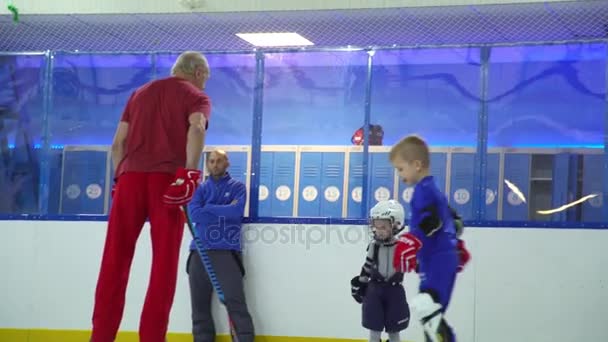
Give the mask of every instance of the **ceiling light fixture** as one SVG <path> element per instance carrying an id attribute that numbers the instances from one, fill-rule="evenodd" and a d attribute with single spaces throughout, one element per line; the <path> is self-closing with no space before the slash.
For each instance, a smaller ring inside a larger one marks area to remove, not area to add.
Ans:
<path id="1" fill-rule="evenodd" d="M 237 36 L 255 46 L 262 47 L 273 47 L 296 46 L 309 46 L 315 44 L 297 33 L 291 32 L 278 32 L 276 33 L 236 33 Z"/>

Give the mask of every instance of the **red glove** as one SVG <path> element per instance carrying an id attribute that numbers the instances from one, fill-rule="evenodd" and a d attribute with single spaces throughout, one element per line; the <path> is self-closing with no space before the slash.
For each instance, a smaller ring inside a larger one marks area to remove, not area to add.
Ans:
<path id="1" fill-rule="evenodd" d="M 163 197 L 164 204 L 165 203 L 172 206 L 179 206 L 186 205 L 191 200 L 198 185 L 198 183 L 201 177 L 201 171 L 199 170 L 181 168 L 177 170 L 174 182 L 169 187 Z"/>
<path id="2" fill-rule="evenodd" d="M 459 272 L 461 272 L 464 268 L 466 264 L 470 261 L 471 257 L 470 253 L 469 252 L 466 248 L 463 240 L 459 239 L 458 238 L 457 246 L 457 250 L 459 257 L 458 273 Z"/>
<path id="3" fill-rule="evenodd" d="M 393 264 L 397 272 L 401 272 L 406 273 L 416 271 L 417 266 L 416 253 L 421 249 L 422 245 L 419 239 L 412 234 L 408 233 L 399 237 L 395 250 Z"/>

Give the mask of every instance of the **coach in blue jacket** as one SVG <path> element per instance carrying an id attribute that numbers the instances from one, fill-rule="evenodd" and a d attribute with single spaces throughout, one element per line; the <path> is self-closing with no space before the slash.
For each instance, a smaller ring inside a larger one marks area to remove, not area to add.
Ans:
<path id="1" fill-rule="evenodd" d="M 190 215 L 198 234 L 201 238 L 225 297 L 226 306 L 240 342 L 254 342 L 254 326 L 246 302 L 243 285 L 244 270 L 241 251 L 242 221 L 246 199 L 246 187 L 243 183 L 232 178 L 227 171 L 229 161 L 227 153 L 218 149 L 207 154 L 206 165 L 210 176 L 198 188 L 189 206 Z M 194 342 L 214 342 L 216 333 L 211 312 L 211 300 L 213 288 L 203 264 L 192 241 L 187 266 L 191 295 L 192 318 Z"/>

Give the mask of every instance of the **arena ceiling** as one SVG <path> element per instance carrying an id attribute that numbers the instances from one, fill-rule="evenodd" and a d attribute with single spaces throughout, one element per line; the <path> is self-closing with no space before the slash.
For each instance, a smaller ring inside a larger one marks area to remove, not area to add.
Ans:
<path id="1" fill-rule="evenodd" d="M 485 5 L 318 11 L 290 11 L 215 13 L 69 15 L 23 15 L 16 24 L 8 15 L 0 16 L 0 52 L 15 52 L 55 50 L 71 51 L 110 52 L 199 50 L 204 51 L 251 51 L 254 47 L 234 34 L 246 32 L 297 32 L 314 43 L 314 48 L 357 47 L 409 47 L 539 43 L 550 42 L 605 41 L 608 22 L 608 1 L 573 1 L 500 5 Z"/>

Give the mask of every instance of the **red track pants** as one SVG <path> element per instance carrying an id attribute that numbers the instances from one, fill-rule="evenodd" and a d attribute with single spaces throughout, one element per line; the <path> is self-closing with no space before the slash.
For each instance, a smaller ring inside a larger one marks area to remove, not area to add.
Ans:
<path id="1" fill-rule="evenodd" d="M 166 208 L 162 202 L 162 196 L 174 178 L 172 174 L 160 173 L 125 173 L 120 178 L 113 199 L 108 228 L 95 297 L 95 305 L 92 319 L 93 323 L 92 342 L 114 342 L 122 319 L 125 302 L 125 294 L 136 243 L 146 219 L 149 218 L 151 229 L 152 255 L 152 267 L 145 301 L 141 315 L 139 330 L 140 342 L 164 342 L 168 326 L 170 311 L 173 303 L 176 286 L 179 255 L 185 221 L 183 214 L 179 208 Z"/>

